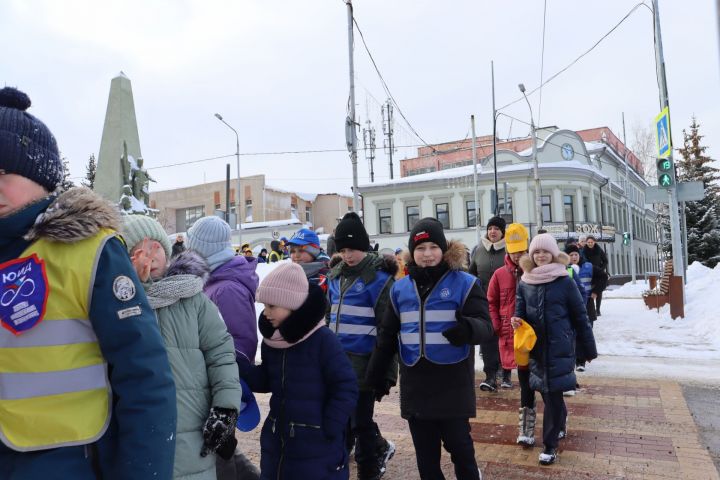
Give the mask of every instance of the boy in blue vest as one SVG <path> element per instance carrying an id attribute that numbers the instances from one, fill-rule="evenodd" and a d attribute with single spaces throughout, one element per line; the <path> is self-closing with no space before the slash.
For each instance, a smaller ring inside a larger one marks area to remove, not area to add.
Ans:
<path id="1" fill-rule="evenodd" d="M 393 443 L 383 438 L 373 418 L 376 395 L 372 387 L 364 382 L 368 363 L 376 341 L 377 327 L 388 304 L 390 291 L 397 268 L 394 258 L 381 256 L 370 250 L 369 237 L 358 215 L 352 211 L 344 216 L 335 231 L 335 245 L 342 258 L 341 262 L 334 266 L 328 275 L 329 326 L 337 335 L 352 365 L 358 379 L 359 397 L 355 411 L 351 418 L 350 450 L 355 443 L 355 457 L 359 480 L 377 480 L 385 473 L 387 463 L 394 453 L 395 447 Z M 397 374 L 396 363 L 388 362 L 383 377 L 383 392 L 388 393 L 391 386 L 395 385 Z"/>
<path id="2" fill-rule="evenodd" d="M 117 479 L 168 480 L 172 477 L 176 426 L 175 387 L 157 322 L 121 238 L 116 233 L 121 222 L 118 209 L 86 188 L 73 188 L 62 193 L 63 167 L 55 137 L 41 121 L 26 112 L 31 102 L 26 94 L 8 87 L 0 89 L 0 309 L 0 360 L 4 376 L 0 393 L 0 479 Z"/>
<path id="3" fill-rule="evenodd" d="M 400 398 L 401 416 L 408 421 L 415 449 L 420 479 L 445 479 L 440 467 L 441 443 L 451 455 L 457 479 L 479 480 L 481 476 L 475 458 L 473 442 L 470 435 L 469 418 L 476 416 L 474 346 L 495 337 L 484 290 L 477 278 L 463 271 L 467 261 L 465 246 L 459 242 L 446 240 L 441 222 L 433 218 L 424 218 L 413 227 L 408 243 L 411 259 L 408 265 L 408 275 L 395 283 L 391 292 L 391 303 L 381 324 L 376 345 L 368 369 L 367 382 L 376 386 L 378 395 L 382 395 L 384 387 L 382 372 L 398 350 L 400 354 Z"/>

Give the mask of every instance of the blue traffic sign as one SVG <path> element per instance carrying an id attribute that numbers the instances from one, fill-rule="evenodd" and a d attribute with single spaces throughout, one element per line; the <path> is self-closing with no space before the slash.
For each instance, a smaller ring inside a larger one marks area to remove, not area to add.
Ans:
<path id="1" fill-rule="evenodd" d="M 655 120 L 656 128 L 656 139 L 658 158 L 666 158 L 670 156 L 672 152 L 672 146 L 670 134 L 669 111 L 668 107 L 665 107 Z"/>

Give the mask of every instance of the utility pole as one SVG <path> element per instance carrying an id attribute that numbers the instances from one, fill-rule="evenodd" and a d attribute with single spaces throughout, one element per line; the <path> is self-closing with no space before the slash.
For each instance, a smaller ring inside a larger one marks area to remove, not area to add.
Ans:
<path id="1" fill-rule="evenodd" d="M 370 178 L 371 182 L 374 182 L 374 164 L 376 144 L 376 139 L 375 128 L 371 126 L 373 125 L 369 119 L 365 122 L 368 127 L 363 129 L 363 141 L 366 160 L 369 162 Z"/>
<path id="2" fill-rule="evenodd" d="M 359 200 L 358 184 L 357 161 L 357 140 L 355 114 L 355 93 L 354 78 L 353 27 L 353 10 L 351 0 L 345 0 L 347 7 L 348 29 L 349 63 L 350 96 L 349 101 L 349 111 L 346 120 L 346 140 L 350 154 L 353 172 L 353 211 L 359 214 L 360 207 Z"/>
<path id="3" fill-rule="evenodd" d="M 671 229 L 671 238 L 673 258 L 673 274 L 684 278 L 684 271 L 682 258 L 683 254 L 679 229 L 680 225 L 678 208 L 677 191 L 674 184 L 669 190 L 669 210 Z M 652 0 L 654 15 L 654 25 L 656 52 L 656 64 L 659 92 L 660 109 L 662 110 L 666 107 L 669 107 L 669 102 L 662 42 L 658 0 Z M 683 305 L 685 301 L 684 281 L 682 283 L 682 289 Z M 672 151 L 670 151 L 669 159 L 672 163 Z"/>
<path id="4" fill-rule="evenodd" d="M 628 221 L 629 244 L 630 252 L 631 276 L 632 285 L 636 283 L 636 269 L 634 247 L 634 227 L 632 217 L 632 211 L 629 192 L 630 192 L 629 177 L 629 161 L 627 145 L 624 112 L 622 114 L 623 138 L 624 145 L 625 175 L 625 188 L 624 186 L 626 201 L 626 209 Z"/>
<path id="5" fill-rule="evenodd" d="M 536 232 L 542 228 L 541 191 L 539 172 L 539 168 L 537 156 L 536 128 L 534 122 L 531 105 L 525 93 L 526 90 L 524 84 L 520 83 L 518 86 L 528 105 L 530 111 L 531 127 L 532 153 L 534 169 L 535 199 L 535 212 L 537 225 L 536 228 Z"/>
<path id="6" fill-rule="evenodd" d="M 383 128 L 383 132 L 386 137 L 384 142 L 384 146 L 389 156 L 390 179 L 393 180 L 393 161 L 394 143 L 393 108 L 391 100 L 388 98 L 385 105 L 382 106 Z"/>
<path id="7" fill-rule="evenodd" d="M 491 73 L 492 95 L 493 124 L 493 162 L 494 176 L 495 198 L 495 210 L 494 215 L 499 216 L 498 186 L 497 159 L 496 155 L 497 153 L 496 147 L 497 129 L 497 113 L 495 103 L 495 93 L 494 70 L 494 64 L 491 60 Z"/>
<path id="8" fill-rule="evenodd" d="M 474 171 L 473 179 L 474 183 L 474 196 L 475 218 L 476 223 L 475 227 L 476 233 L 476 244 L 480 249 L 481 239 L 479 208 L 479 195 L 477 182 L 478 178 L 477 160 L 476 143 L 475 122 L 474 115 L 471 115 L 472 145 L 473 173 Z"/>

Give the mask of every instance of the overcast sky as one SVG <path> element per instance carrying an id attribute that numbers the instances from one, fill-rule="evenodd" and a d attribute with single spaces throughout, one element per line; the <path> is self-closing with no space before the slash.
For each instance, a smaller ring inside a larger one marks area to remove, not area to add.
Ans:
<path id="1" fill-rule="evenodd" d="M 223 179 L 228 161 L 235 176 L 235 157 L 166 168 L 157 167 L 235 153 L 235 135 L 212 115 L 217 111 L 239 131 L 241 153 L 345 149 L 344 123 L 348 97 L 347 11 L 343 0 L 141 1 L 5 0 L 0 3 L 0 85 L 16 86 L 28 93 L 34 103 L 30 111 L 48 124 L 70 162 L 73 177 L 82 177 L 89 155 L 98 153 L 111 79 L 122 70 L 132 81 L 142 153 L 159 190 Z M 355 0 L 355 16 L 379 68 L 400 108 L 424 141 L 434 143 L 462 139 L 469 135 L 469 115 L 476 114 L 478 135 L 492 133 L 490 60 L 495 62 L 496 100 L 498 108 L 518 98 L 520 81 L 531 91 L 540 83 L 544 1 L 416 0 Z M 652 14 L 641 6 L 594 50 L 545 87 L 530 97 L 536 122 L 576 130 L 607 125 L 622 138 L 621 113 L 625 112 L 628 141 L 637 126 L 650 127 L 659 110 L 653 46 Z M 713 158 L 720 157 L 720 89 L 716 2 L 711 0 L 659 1 L 675 145 L 695 114 Z M 547 0 L 544 75 L 545 80 L 601 39 L 637 2 L 633 1 L 579 2 L 575 0 Z M 269 184 L 301 192 L 350 192 L 352 172 L 347 151 L 325 153 L 241 156 L 241 175 L 266 173 Z M 360 121 L 373 120 L 377 133 L 376 180 L 388 178 L 387 156 L 381 149 L 380 105 L 387 97 L 356 32 L 355 44 L 356 102 Z M 420 142 L 396 111 L 396 159 L 413 157 Z M 527 135 L 528 125 L 501 117 L 498 133 L 500 137 Z M 526 123 L 530 117 L 524 100 L 502 111 Z M 359 152 L 360 184 L 370 181 L 363 151 Z"/>

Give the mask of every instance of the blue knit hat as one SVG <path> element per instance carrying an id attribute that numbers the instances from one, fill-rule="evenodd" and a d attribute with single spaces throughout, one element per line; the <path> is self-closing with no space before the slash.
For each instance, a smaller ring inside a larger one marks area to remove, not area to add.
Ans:
<path id="1" fill-rule="evenodd" d="M 0 88 L 0 168 L 4 173 L 20 175 L 31 180 L 45 188 L 49 191 L 53 191 L 62 181 L 64 174 L 64 170 L 55 138 L 48 128 L 42 122 L 32 115 L 25 112 L 31 105 L 30 98 L 24 93 L 12 87 Z"/>
<path id="2" fill-rule="evenodd" d="M 211 256 L 223 250 L 227 249 L 234 252 L 231 245 L 231 229 L 227 222 L 216 216 L 207 216 L 196 221 L 187 232 L 187 244 L 188 248 L 195 251 L 206 259 Z"/>

